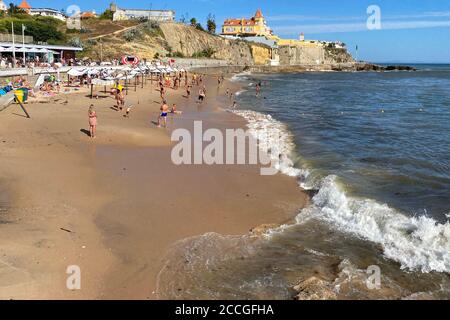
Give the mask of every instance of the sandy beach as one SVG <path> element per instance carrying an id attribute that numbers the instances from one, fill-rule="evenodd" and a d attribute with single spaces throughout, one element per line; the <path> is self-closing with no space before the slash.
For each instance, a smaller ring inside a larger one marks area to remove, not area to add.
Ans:
<path id="1" fill-rule="evenodd" d="M 135 105 L 129 118 L 113 108 L 115 101 L 109 94 L 99 93 L 99 99 L 92 99 L 84 93 L 61 95 L 45 103 L 31 103 L 26 106 L 32 118 L 28 120 L 16 104 L 0 113 L 0 299 L 156 299 L 155 288 L 163 257 L 176 241 L 189 237 L 214 232 L 226 235 L 244 234 L 261 225 L 288 223 L 308 201 L 307 195 L 300 190 L 295 179 L 283 175 L 261 176 L 257 165 L 187 165 L 177 166 L 172 163 L 170 156 L 173 144 L 170 140 L 170 132 L 175 128 L 186 128 L 192 130 L 194 120 L 203 120 L 204 127 L 225 128 L 244 128 L 246 123 L 242 118 L 221 109 L 229 107 L 224 95 L 227 87 L 235 91 L 240 88 L 228 81 L 218 89 L 216 80 L 212 77 L 207 79 L 207 100 L 202 106 L 196 103 L 196 86 L 190 99 L 183 97 L 185 89 L 168 90 L 168 104 L 176 103 L 182 115 L 169 115 L 167 129 L 157 128 L 154 123 L 159 113 L 160 99 L 156 84 L 148 82 L 144 88 L 130 89 L 125 103 Z M 81 266 L 81 290 L 68 290 L 66 286 L 67 267 L 73 265 Z M 93 141 L 87 134 L 88 127 L 87 110 L 92 102 L 98 114 L 98 137 Z"/>

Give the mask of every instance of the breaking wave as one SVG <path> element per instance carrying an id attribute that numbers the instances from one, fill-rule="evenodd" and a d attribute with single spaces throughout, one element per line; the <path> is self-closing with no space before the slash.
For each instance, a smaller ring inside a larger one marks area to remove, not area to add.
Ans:
<path id="1" fill-rule="evenodd" d="M 383 252 L 386 257 L 400 263 L 402 269 L 419 270 L 426 273 L 433 271 L 450 273 L 450 225 L 448 221 L 442 224 L 427 216 L 409 217 L 384 204 L 379 203 L 370 199 L 362 199 L 350 196 L 339 182 L 339 177 L 333 175 L 324 177 L 318 181 L 309 178 L 313 170 L 309 170 L 296 168 L 293 161 L 295 146 L 292 135 L 285 124 L 268 115 L 253 111 L 243 110 L 235 110 L 234 113 L 246 119 L 251 133 L 255 138 L 260 140 L 260 147 L 272 157 L 279 157 L 278 170 L 284 174 L 298 178 L 300 186 L 306 189 L 318 189 L 317 193 L 312 199 L 312 204 L 300 212 L 297 218 L 297 223 L 302 223 L 306 216 L 319 219 L 342 231 L 378 244 L 383 248 Z"/>

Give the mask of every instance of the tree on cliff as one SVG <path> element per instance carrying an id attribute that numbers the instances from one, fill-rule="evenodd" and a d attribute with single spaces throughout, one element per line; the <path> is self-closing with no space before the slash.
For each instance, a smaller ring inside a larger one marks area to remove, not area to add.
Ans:
<path id="1" fill-rule="evenodd" d="M 191 26 L 196 28 L 197 30 L 204 31 L 203 27 L 202 26 L 199 22 L 197 22 L 196 18 L 192 18 L 190 21 L 190 24 Z"/>
<path id="2" fill-rule="evenodd" d="M 99 17 L 100 19 L 105 20 L 113 20 L 113 14 L 114 14 L 110 9 L 106 9 Z"/>
<path id="3" fill-rule="evenodd" d="M 13 3 L 10 3 L 9 7 L 7 10 L 7 14 L 11 17 L 20 17 L 27 16 L 27 15 L 26 11 L 20 8 Z"/>
<path id="4" fill-rule="evenodd" d="M 213 34 L 216 33 L 216 27 L 215 16 L 210 13 L 207 18 L 207 28 L 208 32 Z"/>

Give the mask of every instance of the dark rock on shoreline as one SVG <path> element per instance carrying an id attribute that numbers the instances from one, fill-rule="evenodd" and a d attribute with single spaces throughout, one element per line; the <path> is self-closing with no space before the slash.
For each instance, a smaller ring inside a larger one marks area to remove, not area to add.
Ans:
<path id="1" fill-rule="evenodd" d="M 363 63 L 365 64 L 357 64 L 356 67 L 356 71 L 377 71 L 381 72 L 384 71 L 416 71 L 418 70 L 414 68 L 409 66 L 401 65 L 397 65 L 383 66 L 367 63 Z"/>

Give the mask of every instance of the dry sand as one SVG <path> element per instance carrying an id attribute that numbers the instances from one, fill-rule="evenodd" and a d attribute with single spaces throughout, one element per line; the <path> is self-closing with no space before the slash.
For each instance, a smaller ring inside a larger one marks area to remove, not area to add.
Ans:
<path id="1" fill-rule="evenodd" d="M 131 89 L 125 100 L 134 107 L 130 118 L 124 118 L 123 113 L 113 110 L 114 101 L 111 96 L 101 93 L 99 99 L 92 100 L 83 93 L 62 95 L 48 103 L 28 104 L 27 109 L 33 118 L 26 119 L 18 106 L 12 106 L 0 113 L 0 299 L 154 299 L 155 282 L 165 253 L 175 241 L 191 236 L 212 232 L 227 234 L 242 234 L 259 225 L 290 221 L 307 201 L 307 195 L 301 192 L 294 179 L 282 175 L 260 176 L 258 166 L 175 166 L 170 159 L 172 144 L 170 140 L 171 129 L 180 127 L 191 128 L 194 120 L 203 120 L 205 127 L 216 127 L 220 129 L 245 127 L 243 119 L 217 108 L 224 102 L 223 94 L 228 86 L 236 90 L 235 84 L 225 83 L 219 91 L 213 78 L 208 83 L 208 97 L 203 106 L 195 103 L 196 87 L 190 99 L 183 98 L 184 88 L 177 91 L 169 89 L 168 102 L 177 104 L 183 115 L 169 116 L 169 129 L 159 129 L 151 122 L 157 119 L 160 101 L 155 82 L 152 87 L 148 81 L 144 89 Z M 72 264 L 81 267 L 81 290 L 70 291 L 66 287 L 66 268 Z M 93 101 L 98 115 L 98 138 L 92 141 L 87 134 L 87 109 Z"/>

